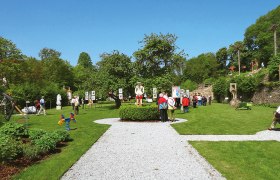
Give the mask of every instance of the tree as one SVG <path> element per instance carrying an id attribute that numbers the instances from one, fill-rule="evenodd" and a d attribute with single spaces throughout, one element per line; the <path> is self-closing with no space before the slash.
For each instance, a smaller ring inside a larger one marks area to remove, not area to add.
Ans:
<path id="1" fill-rule="evenodd" d="M 92 61 L 88 53 L 84 52 L 80 53 L 78 60 L 78 65 L 79 65 L 85 68 L 92 68 L 93 64 L 92 65 Z"/>
<path id="2" fill-rule="evenodd" d="M 61 53 L 53 49 L 45 48 L 44 48 L 40 51 L 39 56 L 41 57 L 42 61 L 42 71 L 41 73 L 46 83 L 47 82 L 53 82 L 59 84 L 57 85 L 61 87 L 64 85 L 71 86 L 73 82 L 74 76 L 72 71 L 72 67 L 69 62 L 66 61 L 60 58 Z"/>
<path id="3" fill-rule="evenodd" d="M 130 83 L 130 80 L 133 75 L 132 65 L 130 57 L 117 51 L 113 51 L 112 53 L 104 53 L 100 56 L 102 60 L 97 63 L 97 70 L 98 70 L 96 78 L 96 86 L 95 90 L 98 90 L 100 94 L 104 97 L 107 97 L 108 94 L 111 90 L 115 92 L 120 88 L 122 88 L 124 96 L 126 96 L 130 93 L 132 93 L 132 87 Z"/>
<path id="4" fill-rule="evenodd" d="M 241 66 L 248 70 L 250 69 L 250 64 L 253 58 L 252 54 L 251 53 L 247 48 L 242 41 L 236 41 L 235 43 L 230 45 L 228 49 L 228 53 L 230 62 L 229 66 L 234 66 L 238 68 L 238 71 L 240 75 L 241 67 Z"/>
<path id="5" fill-rule="evenodd" d="M 23 58 L 23 56 L 21 52 L 16 46 L 14 43 L 9 40 L 6 39 L 0 36 L 0 61 L 3 60 L 22 60 Z"/>
<path id="6" fill-rule="evenodd" d="M 47 48 L 43 48 L 41 51 L 40 49 L 39 56 L 41 59 L 41 60 L 48 59 L 56 58 L 60 58 L 61 54 L 61 53 L 53 49 Z"/>
<path id="7" fill-rule="evenodd" d="M 279 35 L 280 29 L 275 29 L 275 30 L 273 34 L 270 32 L 271 27 L 276 24 L 280 23 L 280 6 L 277 7 L 277 8 L 271 11 L 265 15 L 260 17 L 256 22 L 256 23 L 247 28 L 245 34 L 244 42 L 249 51 L 251 52 L 253 57 L 264 63 L 265 67 L 267 64 L 270 58 L 273 54 L 273 46 L 278 47 L 279 43 L 275 46 L 273 42 L 273 35 L 278 33 Z"/>
<path id="8" fill-rule="evenodd" d="M 197 83 L 201 83 L 206 79 L 208 78 L 217 76 L 216 72 L 218 68 L 219 64 L 217 63 L 215 55 L 212 53 L 205 53 L 207 54 L 202 54 L 197 57 L 191 59 L 186 62 L 185 67 L 184 76 L 185 80 L 189 79 L 190 80 Z"/>
<path id="9" fill-rule="evenodd" d="M 216 58 L 220 66 L 219 69 L 226 69 L 226 65 L 228 58 L 228 52 L 226 47 L 222 47 L 224 48 L 220 48 L 216 53 Z"/>
<path id="10" fill-rule="evenodd" d="M 276 57 L 277 53 L 277 32 L 278 24 L 273 24 L 270 29 L 273 31 L 274 37 L 274 54 Z"/>
<path id="11" fill-rule="evenodd" d="M 168 34 L 164 35 L 162 34 L 158 35 L 152 33 L 150 36 L 146 35 L 141 43 L 143 43 L 142 49 L 137 50 L 133 55 L 135 59 L 134 67 L 137 75 L 143 78 L 150 78 L 156 76 L 160 76 L 164 74 L 169 73 L 174 74 L 176 70 L 180 69 L 184 63 L 185 60 L 183 51 L 176 53 L 177 47 L 175 43 L 177 39 L 176 35 Z"/>

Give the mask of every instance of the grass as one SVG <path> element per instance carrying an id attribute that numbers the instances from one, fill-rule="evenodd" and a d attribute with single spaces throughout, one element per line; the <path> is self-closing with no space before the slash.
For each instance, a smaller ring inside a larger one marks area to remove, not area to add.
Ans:
<path id="1" fill-rule="evenodd" d="M 76 124 L 72 122 L 70 124 L 71 129 L 76 129 L 70 131 L 70 135 L 74 140 L 68 143 L 68 145 L 62 148 L 62 152 L 60 153 L 54 154 L 39 163 L 33 165 L 29 167 L 23 171 L 19 174 L 13 177 L 13 179 L 54 179 L 58 179 L 89 149 L 110 126 L 97 124 L 92 121 L 104 118 L 118 117 L 118 110 L 113 109 L 113 105 L 104 105 L 100 107 L 89 109 L 80 109 L 80 114 L 74 117 L 78 120 Z M 40 128 L 49 131 L 57 129 L 64 129 L 66 126 L 60 126 L 56 123 L 60 120 L 60 114 L 64 114 L 65 118 L 69 117 L 70 112 L 72 112 L 71 107 L 65 107 L 60 111 L 53 109 L 47 111 L 47 116 L 41 115 L 42 116 L 29 115 L 28 126 L 30 128 Z"/>
<path id="2" fill-rule="evenodd" d="M 198 135 L 207 134 L 223 134 L 227 135 L 234 134 L 254 134 L 257 132 L 264 130 L 268 128 L 272 121 L 273 113 L 274 109 L 267 107 L 257 106 L 253 106 L 251 110 L 236 110 L 227 104 L 221 104 L 215 103 L 210 106 L 200 106 L 195 109 L 191 108 L 189 113 L 184 114 L 177 110 L 176 117 L 184 118 L 188 120 L 187 122 L 172 125 L 176 130 L 180 134 L 200 134 Z"/>
<path id="3" fill-rule="evenodd" d="M 275 141 L 263 142 L 207 142 L 191 142 L 192 145 L 219 171 L 228 179 L 275 179 L 280 175 L 278 171 L 280 165 L 278 163 L 280 159 L 277 155 L 280 148 L 280 143 Z M 118 117 L 118 110 L 112 109 L 113 105 L 103 105 L 102 107 L 98 107 L 91 109 L 80 110 L 80 114 L 76 116 L 77 124 L 71 122 L 70 127 L 77 130 L 71 130 L 70 134 L 74 141 L 69 142 L 67 146 L 63 148 L 61 153 L 55 154 L 37 164 L 33 165 L 14 177 L 14 179 L 58 179 L 88 150 L 109 127 L 108 125 L 100 125 L 93 122 L 95 120 L 105 118 Z M 236 110 L 225 104 L 212 104 L 211 106 L 201 107 L 195 109 L 191 109 L 190 113 L 183 114 L 176 110 L 176 117 L 185 118 L 188 122 L 172 125 L 180 134 L 252 134 L 265 129 L 270 125 L 272 118 L 272 113 L 275 109 L 257 106 L 252 107 L 252 110 Z M 64 129 L 64 126 L 61 127 L 57 125 L 60 114 L 64 114 L 67 118 L 72 111 L 69 106 L 60 111 L 54 109 L 47 111 L 48 116 L 30 116 L 28 123 L 29 128 L 41 128 L 49 131 L 57 129 Z"/>
<path id="4" fill-rule="evenodd" d="M 273 141 L 254 142 L 250 141 L 242 142 L 199 142 L 190 142 L 199 152 L 203 156 L 220 172 L 228 179 L 241 179 L 245 180 L 258 179 L 279 179 L 280 175 L 280 158 L 279 154 L 280 144 L 279 142 Z"/>

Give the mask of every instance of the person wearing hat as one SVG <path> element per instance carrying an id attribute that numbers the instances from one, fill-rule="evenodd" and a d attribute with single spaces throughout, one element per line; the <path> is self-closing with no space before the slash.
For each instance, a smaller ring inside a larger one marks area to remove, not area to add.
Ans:
<path id="1" fill-rule="evenodd" d="M 144 87 L 143 87 L 141 82 L 137 82 L 137 84 L 135 88 L 136 100 L 136 105 L 142 105 L 142 101 L 144 92 Z"/>

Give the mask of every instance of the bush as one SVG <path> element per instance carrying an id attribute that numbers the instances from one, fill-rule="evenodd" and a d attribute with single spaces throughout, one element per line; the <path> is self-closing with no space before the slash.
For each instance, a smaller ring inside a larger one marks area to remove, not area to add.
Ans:
<path id="1" fill-rule="evenodd" d="M 39 147 L 33 145 L 27 144 L 23 144 L 22 147 L 22 152 L 24 157 L 28 159 L 32 160 L 36 159 L 40 157 L 40 151 Z"/>
<path id="2" fill-rule="evenodd" d="M 280 58 L 280 54 L 276 55 L 278 56 L 273 56 L 270 60 L 268 64 L 269 74 L 269 76 L 270 80 L 274 81 L 278 81 L 279 79 L 279 70 Z"/>
<path id="3" fill-rule="evenodd" d="M 33 141 L 39 139 L 48 132 L 44 131 L 46 130 L 38 129 L 33 129 L 29 130 L 29 137 L 31 141 Z"/>
<path id="4" fill-rule="evenodd" d="M 124 105 L 126 106 L 122 106 L 121 105 L 119 114 L 121 119 L 124 120 L 137 120 L 141 121 L 146 120 L 159 120 L 159 116 L 158 107 L 155 105 L 148 105 L 140 107 L 133 105 Z"/>
<path id="5" fill-rule="evenodd" d="M 57 143 L 55 138 L 51 135 L 48 133 L 44 134 L 40 139 L 37 139 L 33 141 L 34 145 L 38 147 L 40 151 L 40 152 L 45 153 L 49 151 L 51 151 L 55 149 L 56 147 L 56 143 Z"/>
<path id="6" fill-rule="evenodd" d="M 14 138 L 8 135 L 1 135 L 0 138 L 0 160 L 2 161 L 11 160 L 18 156 L 21 153 L 20 142 L 15 140 Z"/>
<path id="7" fill-rule="evenodd" d="M 12 122 L 8 122 L 4 124 L 0 129 L 0 134 L 2 134 L 12 136 L 16 138 L 18 138 L 23 137 L 28 135 L 28 131 L 24 126 L 24 125 L 17 123 Z"/>
<path id="8" fill-rule="evenodd" d="M 218 102 L 222 102 L 223 99 L 227 96 L 229 89 L 229 84 L 226 79 L 227 78 L 220 77 L 222 78 L 217 79 L 213 86 L 213 90 L 215 98 Z"/>
<path id="9" fill-rule="evenodd" d="M 70 141 L 71 140 L 69 132 L 65 130 L 56 130 L 52 133 L 55 134 L 58 136 L 59 141 L 65 141 L 63 142 L 67 141 Z"/>

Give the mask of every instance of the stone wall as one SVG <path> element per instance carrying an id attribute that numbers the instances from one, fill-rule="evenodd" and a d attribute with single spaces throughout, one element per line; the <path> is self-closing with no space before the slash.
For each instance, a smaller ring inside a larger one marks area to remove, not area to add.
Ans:
<path id="1" fill-rule="evenodd" d="M 199 93 L 208 98 L 210 96 L 212 97 L 212 101 L 214 99 L 214 95 L 212 89 L 212 85 L 205 86 L 204 84 L 203 84 L 198 87 L 199 88 L 195 90 L 191 92 L 190 93 L 191 97 L 192 96 L 196 93 L 197 94 Z"/>
<path id="2" fill-rule="evenodd" d="M 280 106 L 280 87 L 274 88 L 271 89 L 271 88 L 264 87 L 264 88 L 257 92 L 255 92 L 254 97 L 253 95 L 252 102 L 255 104 L 264 104 L 275 103 L 279 103 Z"/>

